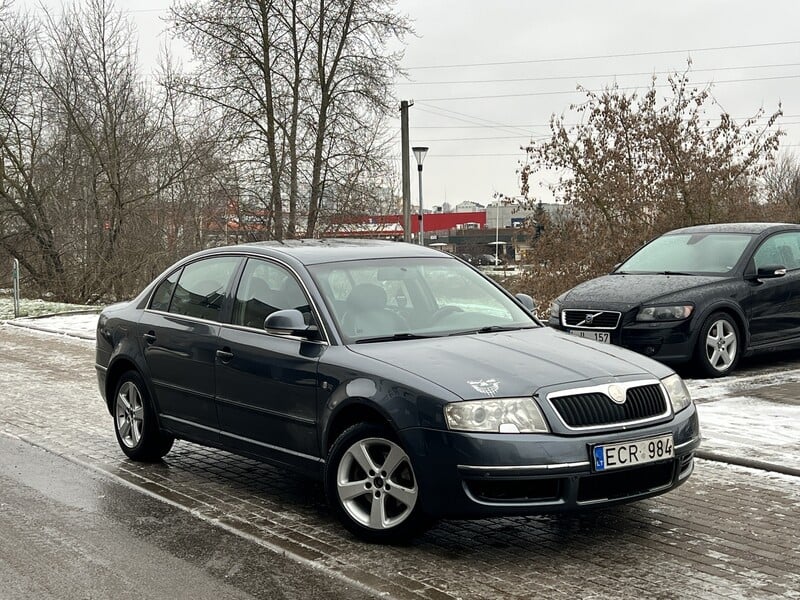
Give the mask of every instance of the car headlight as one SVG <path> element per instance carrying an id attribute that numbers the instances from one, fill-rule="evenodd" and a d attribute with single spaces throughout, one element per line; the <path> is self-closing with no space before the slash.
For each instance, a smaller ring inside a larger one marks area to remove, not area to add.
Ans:
<path id="1" fill-rule="evenodd" d="M 689 317 L 692 313 L 694 307 L 691 305 L 672 305 L 670 306 L 645 306 L 640 309 L 636 317 L 636 321 L 668 321 L 681 320 Z"/>
<path id="2" fill-rule="evenodd" d="M 692 404 L 691 396 L 681 377 L 677 374 L 673 374 L 661 380 L 666 391 L 675 413 L 679 412 Z"/>
<path id="3" fill-rule="evenodd" d="M 454 402 L 445 406 L 445 415 L 448 427 L 452 430 L 480 432 L 520 433 L 549 432 L 548 427 L 538 407 L 533 399 L 529 398 L 490 399 L 473 401 Z"/>

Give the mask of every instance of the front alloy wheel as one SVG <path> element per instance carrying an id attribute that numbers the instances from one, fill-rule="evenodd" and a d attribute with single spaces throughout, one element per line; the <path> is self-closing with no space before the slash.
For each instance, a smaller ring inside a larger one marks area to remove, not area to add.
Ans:
<path id="1" fill-rule="evenodd" d="M 386 428 L 377 425 L 362 423 L 353 426 L 340 435 L 332 447 L 326 467 L 326 490 L 329 501 L 342 522 L 351 532 L 368 541 L 397 541 L 408 537 L 417 531 L 422 523 L 419 505 L 420 491 L 410 458 Z"/>
<path id="2" fill-rule="evenodd" d="M 705 322 L 698 341 L 698 351 L 700 367 L 705 374 L 712 377 L 717 377 L 727 375 L 735 368 L 739 358 L 739 337 L 738 328 L 732 318 L 724 313 L 713 313 Z"/>

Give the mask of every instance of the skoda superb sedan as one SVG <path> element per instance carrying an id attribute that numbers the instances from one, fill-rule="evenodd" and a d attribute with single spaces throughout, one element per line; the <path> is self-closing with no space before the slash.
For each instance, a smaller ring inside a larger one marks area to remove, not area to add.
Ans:
<path id="1" fill-rule="evenodd" d="M 655 496 L 684 483 L 693 470 L 693 452 L 701 441 L 696 410 L 680 377 L 664 365 L 622 348 L 601 345 L 545 327 L 533 316 L 530 296 L 515 297 L 459 259 L 431 249 L 386 241 L 316 241 L 235 246 L 203 251 L 174 264 L 132 301 L 107 308 L 100 316 L 97 332 L 97 374 L 121 450 L 133 460 L 152 461 L 164 457 L 178 438 L 239 453 L 322 478 L 332 510 L 350 532 L 370 541 L 390 541 L 411 535 L 431 520 L 570 511 Z"/>
<path id="2" fill-rule="evenodd" d="M 733 223 L 696 226 L 670 231 L 641 248 L 608 275 L 582 283 L 558 297 L 551 306 L 549 321 L 551 326 L 591 340 L 620 345 L 670 364 L 690 363 L 706 376 L 715 377 L 726 375 L 735 369 L 740 357 L 752 353 L 800 346 L 800 225 L 773 223 Z"/>

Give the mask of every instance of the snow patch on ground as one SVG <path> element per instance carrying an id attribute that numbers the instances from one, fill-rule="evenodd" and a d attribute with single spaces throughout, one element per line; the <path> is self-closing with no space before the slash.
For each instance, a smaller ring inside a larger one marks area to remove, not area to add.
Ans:
<path id="1" fill-rule="evenodd" d="M 52 302 L 41 299 L 25 299 L 21 298 L 19 302 L 20 317 L 34 317 L 44 315 L 50 315 L 74 311 L 81 311 L 86 310 L 98 312 L 103 308 L 100 306 L 96 306 Z M 14 315 L 13 299 L 9 297 L 0 297 L 0 320 L 13 319 Z"/>
<path id="2" fill-rule="evenodd" d="M 763 399 L 744 396 L 733 396 L 698 405 L 703 442 L 701 448 L 705 450 L 711 450 L 717 453 L 789 466 L 797 468 L 800 455 L 800 410 L 797 405 L 775 402 Z"/>
<path id="3" fill-rule="evenodd" d="M 736 375 L 714 379 L 687 379 L 685 382 L 694 401 L 700 403 L 707 401 L 711 401 L 770 385 L 795 382 L 800 382 L 800 368 L 788 368 L 784 370 L 769 370 L 751 375 Z"/>
<path id="4" fill-rule="evenodd" d="M 68 314 L 39 318 L 21 318 L 9 322 L 15 325 L 21 325 L 29 328 L 47 332 L 73 336 L 85 339 L 94 339 L 99 315 L 96 313 L 82 313 L 78 314 Z"/>

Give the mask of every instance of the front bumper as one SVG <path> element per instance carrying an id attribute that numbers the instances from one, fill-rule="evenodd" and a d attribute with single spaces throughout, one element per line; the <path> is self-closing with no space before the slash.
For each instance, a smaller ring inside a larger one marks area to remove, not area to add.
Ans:
<path id="1" fill-rule="evenodd" d="M 420 487 L 423 510 L 432 516 L 442 518 L 471 518 L 563 512 L 626 502 L 664 493 L 682 484 L 693 471 L 693 452 L 701 444 L 696 409 L 692 406 L 679 413 L 671 422 L 627 431 L 571 436 L 547 434 L 472 434 L 415 427 L 401 432 L 402 440 L 412 459 Z M 593 444 L 622 442 L 672 433 L 675 446 L 675 458 L 643 465 L 594 473 L 590 460 L 590 449 Z"/>
<path id="2" fill-rule="evenodd" d="M 616 329 L 609 331 L 611 343 L 623 347 L 665 363 L 674 364 L 684 363 L 692 359 L 694 351 L 695 339 L 693 335 L 692 323 L 693 319 L 669 322 L 638 322 L 623 319 L 622 323 Z M 577 329 L 564 327 L 557 318 L 550 317 L 548 323 L 553 328 L 566 332 Z M 588 332 L 596 331 L 590 328 L 582 328 L 581 331 Z"/>

